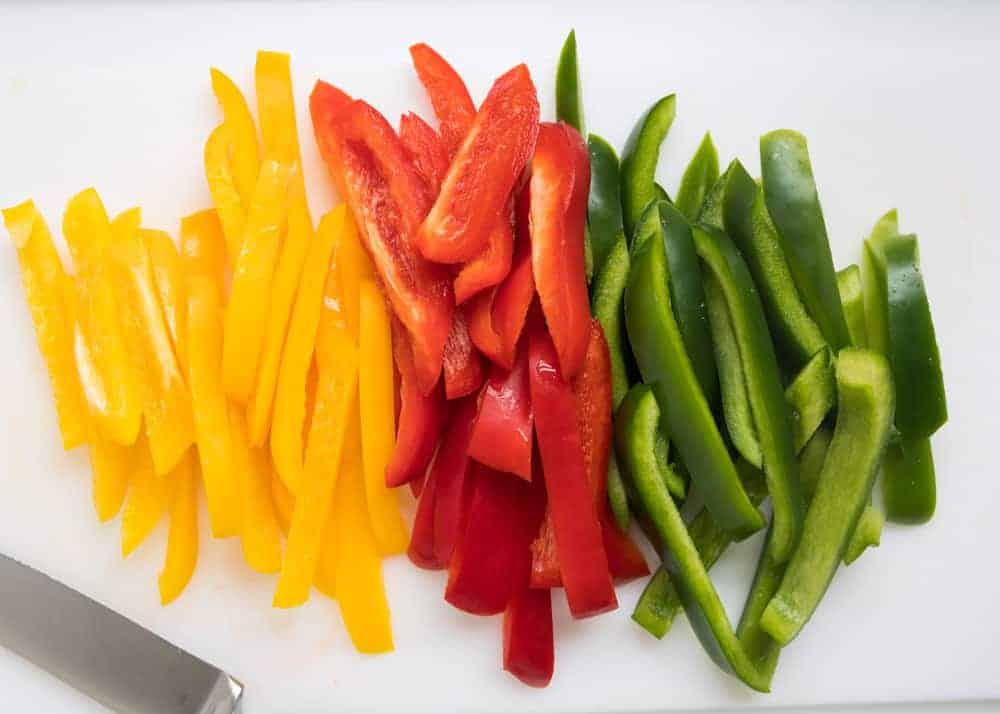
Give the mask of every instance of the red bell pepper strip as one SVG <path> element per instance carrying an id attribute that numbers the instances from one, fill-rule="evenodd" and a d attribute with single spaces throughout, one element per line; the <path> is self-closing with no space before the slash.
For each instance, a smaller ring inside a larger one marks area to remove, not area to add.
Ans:
<path id="1" fill-rule="evenodd" d="M 532 165 L 530 220 L 533 272 L 544 315 L 558 355 L 562 374 L 571 380 L 582 366 L 590 333 L 590 308 L 585 274 L 584 235 L 590 176 L 589 157 L 585 143 L 575 129 L 565 124 L 542 123 Z"/>
<path id="2" fill-rule="evenodd" d="M 426 477 L 419 496 L 407 553 L 410 560 L 419 567 L 430 570 L 439 570 L 447 567 L 447 560 L 442 560 L 438 557 L 434 547 L 435 543 L 434 520 L 436 501 L 436 483 L 433 472 Z"/>
<path id="3" fill-rule="evenodd" d="M 445 342 L 451 329 L 454 301 L 446 270 L 423 259 L 415 249 L 412 240 L 427 209 L 429 200 L 423 182 L 409 161 L 402 143 L 384 117 L 368 104 L 356 100 L 323 123 L 313 123 L 319 142 L 334 162 L 329 168 L 335 180 L 342 175 L 345 195 L 395 314 L 405 326 L 410 336 L 418 384 L 425 394 L 431 391 L 439 378 Z"/>
<path id="4" fill-rule="evenodd" d="M 437 494 L 434 513 L 434 549 L 438 559 L 446 564 L 450 562 L 457 542 L 464 531 L 473 484 L 470 474 L 470 459 L 467 452 L 473 424 L 477 411 L 477 399 L 472 395 L 455 403 L 447 429 L 444 433 L 428 477 L 433 478 Z"/>
<path id="5" fill-rule="evenodd" d="M 480 394 L 478 414 L 473 429 L 468 451 L 470 457 L 496 470 L 511 473 L 530 481 L 532 476 L 532 447 L 533 443 L 532 412 L 527 364 L 527 350 L 523 345 L 510 371 L 495 364 Z"/>
<path id="6" fill-rule="evenodd" d="M 448 169 L 449 157 L 441 138 L 433 128 L 417 115 L 411 112 L 403 115 L 400 120 L 400 139 L 415 169 L 424 181 L 430 197 L 436 197 L 440 189 L 440 183 Z"/>
<path id="7" fill-rule="evenodd" d="M 485 377 L 480 355 L 473 344 L 463 312 L 457 309 L 453 314 L 453 324 L 444 347 L 443 364 L 445 391 L 447 399 L 452 400 L 471 394 L 480 388 Z"/>
<path id="8" fill-rule="evenodd" d="M 492 227 L 485 247 L 482 252 L 466 263 L 460 270 L 454 281 L 455 298 L 457 303 L 461 304 L 481 291 L 498 284 L 506 278 L 511 269 L 514 239 L 511 223 L 512 211 L 508 209 Z"/>
<path id="9" fill-rule="evenodd" d="M 516 541 L 518 518 L 526 508 L 531 495 L 531 484 L 497 472 L 472 460 L 471 471 L 474 486 L 465 529 L 451 559 L 445 599 L 457 608 L 473 614 L 494 615 L 504 611 L 510 599 L 519 554 Z"/>
<path id="10" fill-rule="evenodd" d="M 338 88 L 318 79 L 310 96 L 310 112 L 314 128 L 314 133 L 320 153 L 333 180 L 339 196 L 346 197 L 346 191 L 341 165 L 341 157 L 339 143 L 336 138 L 336 133 L 332 128 L 339 113 L 349 106 L 354 101 L 351 97 Z"/>
<path id="11" fill-rule="evenodd" d="M 395 318 L 392 322 L 393 328 L 393 350 L 400 377 L 399 395 L 401 403 L 398 421 L 396 442 L 393 453 L 386 469 L 386 485 L 391 488 L 413 481 L 423 475 L 433 455 L 435 446 L 446 418 L 446 405 L 441 385 L 437 385 L 428 395 L 423 394 L 417 384 L 415 368 L 407 334 Z"/>
<path id="12" fill-rule="evenodd" d="M 501 338 L 494 326 L 493 313 L 494 302 L 497 288 L 493 288 L 480 293 L 460 307 L 465 314 L 471 339 L 473 343 L 479 351 L 495 364 L 502 364 L 502 353 Z"/>
<path id="13" fill-rule="evenodd" d="M 544 687 L 550 682 L 554 667 L 554 648 L 551 597 L 550 591 L 529 588 L 531 557 L 528 545 L 536 532 L 545 509 L 544 480 L 536 461 L 537 476 L 532 485 L 530 504 L 519 520 L 518 547 L 519 558 L 513 592 L 504 614 L 503 629 L 503 668 L 529 686 Z"/>
<path id="14" fill-rule="evenodd" d="M 576 398 L 571 384 L 563 379 L 552 338 L 538 325 L 533 325 L 529 337 L 529 375 L 535 430 L 538 440 L 553 527 L 554 539 L 559 555 L 560 570 L 571 613 L 578 618 L 594 615 L 616 608 L 617 604 L 592 491 L 588 481 L 587 469 L 576 412 Z"/>
<path id="15" fill-rule="evenodd" d="M 539 106 L 536 91 L 527 67 L 522 64 L 512 69 L 496 81 L 484 101 L 451 164 L 442 184 L 440 193 L 417 234 L 417 244 L 424 257 L 439 263 L 459 263 L 471 259 L 482 251 L 535 147 L 538 131 Z"/>
<path id="16" fill-rule="evenodd" d="M 508 369 L 512 368 L 518 343 L 525 324 L 530 306 L 535 296 L 535 283 L 532 262 L 532 246 L 529 225 L 530 197 L 527 183 L 517 200 L 517 241 L 511 269 L 507 277 L 496 291 L 492 307 L 492 324 L 500 339 L 501 351 L 497 362 Z"/>
<path id="17" fill-rule="evenodd" d="M 419 78 L 429 96 L 440 126 L 440 134 L 449 156 L 454 158 L 476 117 L 476 109 L 464 82 L 452 66 L 434 50 L 425 44 L 419 43 L 410 47 L 410 54 Z"/>

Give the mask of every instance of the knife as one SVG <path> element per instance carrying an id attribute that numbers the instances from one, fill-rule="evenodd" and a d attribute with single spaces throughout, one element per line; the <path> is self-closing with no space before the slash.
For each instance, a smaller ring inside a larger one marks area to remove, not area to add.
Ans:
<path id="1" fill-rule="evenodd" d="M 39 572 L 4 555 L 0 555 L 0 643 L 113 710 L 133 714 L 239 714 L 244 685 L 225 672 L 179 648 L 110 609 Z"/>

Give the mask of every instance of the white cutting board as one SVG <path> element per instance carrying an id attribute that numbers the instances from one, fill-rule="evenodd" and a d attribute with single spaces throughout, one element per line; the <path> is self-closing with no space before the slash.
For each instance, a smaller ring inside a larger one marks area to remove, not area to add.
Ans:
<path id="1" fill-rule="evenodd" d="M 332 195 L 311 139 L 305 98 L 320 76 L 370 101 L 393 120 L 407 109 L 433 116 L 409 65 L 408 44 L 427 40 L 453 62 L 479 102 L 493 78 L 517 62 L 528 62 L 551 119 L 555 60 L 568 28 L 577 28 L 588 127 L 620 147 L 637 115 L 663 93 L 678 92 L 678 117 L 662 153 L 660 177 L 671 192 L 704 130 L 711 129 L 724 163 L 735 154 L 757 172 L 757 138 L 768 129 L 790 126 L 807 134 L 837 265 L 858 260 L 861 239 L 882 212 L 898 206 L 904 231 L 918 231 L 947 383 L 951 420 L 934 439 L 940 500 L 934 522 L 920 528 L 886 527 L 882 546 L 837 576 L 818 614 L 783 656 L 770 696 L 755 695 L 717 670 L 704 655 L 682 617 L 663 643 L 652 640 L 628 619 L 642 583 L 620 589 L 620 611 L 591 621 L 573 622 L 557 597 L 557 662 L 554 683 L 542 692 L 521 686 L 500 670 L 500 620 L 468 617 L 442 602 L 443 574 L 419 571 L 399 557 L 385 565 L 397 653 L 367 658 L 353 653 L 334 604 L 319 596 L 297 612 L 269 608 L 274 579 L 253 574 L 242 563 L 237 542 L 204 542 L 200 562 L 190 589 L 170 608 L 159 607 L 156 580 L 165 547 L 162 527 L 127 563 L 120 560 L 118 522 L 99 526 L 93 512 L 85 453 L 61 453 L 49 390 L 22 295 L 13 247 L 0 242 L 0 551 L 22 559 L 233 673 L 247 684 L 246 712 L 395 711 L 608 711 L 999 697 L 1000 673 L 998 427 L 1000 232 L 996 217 L 1000 4 L 873 3 L 780 5 L 634 4 L 620 1 L 561 5 L 389 3 L 344 6 L 127 4 L 0 7 L 0 206 L 33 197 L 56 230 L 67 198 L 85 186 L 97 186 L 111 212 L 141 203 L 146 224 L 175 232 L 181 215 L 210 205 L 201 168 L 202 142 L 219 119 L 207 70 L 217 64 L 249 92 L 256 49 L 290 50 L 313 213 L 328 209 Z M 753 571 L 759 541 L 754 539 L 731 551 L 714 573 L 734 620 Z M 44 685 L 19 687 L 8 677 L 4 710 L 37 710 Z M 79 711 L 79 702 L 53 688 L 43 708 Z"/>

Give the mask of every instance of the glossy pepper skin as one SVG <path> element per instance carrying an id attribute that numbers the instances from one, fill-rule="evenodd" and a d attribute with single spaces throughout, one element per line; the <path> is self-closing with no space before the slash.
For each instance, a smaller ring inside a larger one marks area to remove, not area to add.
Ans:
<path id="1" fill-rule="evenodd" d="M 477 412 L 477 399 L 471 395 L 452 405 L 449 421 L 430 470 L 435 481 L 436 497 L 434 516 L 434 551 L 437 558 L 447 565 L 450 561 L 461 535 L 464 531 L 473 487 L 472 462 L 468 454 L 468 447 Z"/>
<path id="2" fill-rule="evenodd" d="M 657 197 L 655 174 L 661 145 L 671 126 L 676 113 L 676 95 L 669 95 L 659 100 L 640 117 L 627 140 L 621 163 L 621 195 L 626 236 L 631 240 L 643 211 L 650 201 Z"/>
<path id="3" fill-rule="evenodd" d="M 803 301 L 827 341 L 835 351 L 848 345 L 850 340 L 837 287 L 835 272 L 824 220 L 814 180 L 805 137 L 791 130 L 777 130 L 763 136 L 759 142 L 764 196 L 767 208 L 775 226 L 793 278 Z"/>
<path id="4" fill-rule="evenodd" d="M 498 366 L 494 366 L 479 396 L 479 407 L 468 448 L 468 454 L 479 462 L 499 471 L 514 474 L 528 481 L 532 476 L 533 421 L 528 374 L 527 351 L 521 348 L 512 369 L 508 371 Z"/>
<path id="5" fill-rule="evenodd" d="M 683 460 L 703 495 L 710 512 L 719 524 L 740 539 L 763 527 L 763 518 L 749 500 L 717 428 L 708 403 L 699 385 L 672 311 L 669 287 L 670 274 L 662 241 L 648 240 L 635 251 L 625 299 L 625 313 L 629 339 L 644 380 L 651 384 L 663 411 L 665 429 L 675 439 Z"/>
<path id="6" fill-rule="evenodd" d="M 538 133 L 539 106 L 534 85 L 526 66 L 518 65 L 496 81 L 485 99 L 454 158 L 444 179 L 438 196 L 417 234 L 417 244 L 425 258 L 441 263 L 459 263 L 474 258 L 486 245 L 490 234 L 533 151 Z"/>
<path id="7" fill-rule="evenodd" d="M 710 134 L 706 132 L 702 141 L 684 172 L 675 200 L 676 208 L 690 221 L 696 220 L 706 197 L 719 177 L 719 164 L 718 155 Z"/>
<path id="8" fill-rule="evenodd" d="M 581 134 L 585 134 L 583 104 L 579 76 L 578 62 L 575 31 L 571 30 L 562 47 L 557 68 L 556 81 L 556 112 L 557 120 L 567 123 Z"/>
<path id="9" fill-rule="evenodd" d="M 399 134 L 400 140 L 416 170 L 423 180 L 430 196 L 435 197 L 440 189 L 440 184 L 448 168 L 448 154 L 441 137 L 419 116 L 411 112 L 401 116 Z"/>
<path id="10" fill-rule="evenodd" d="M 475 119 L 476 109 L 464 82 L 458 74 L 444 58 L 423 42 L 410 47 L 411 58 L 419 78 L 429 96 L 440 126 L 440 133 L 449 157 L 454 157 L 463 142 L 470 127 Z"/>
<path id="11" fill-rule="evenodd" d="M 447 399 L 451 400 L 465 396 L 479 389 L 485 376 L 480 355 L 473 344 L 464 313 L 457 309 L 453 314 L 453 323 L 444 346 L 442 361 L 443 380 Z"/>
<path id="12" fill-rule="evenodd" d="M 734 674 L 751 687 L 759 691 L 768 691 L 767 684 L 746 655 L 730 624 L 723 605 L 708 575 L 707 570 L 680 514 L 660 476 L 655 453 L 655 441 L 659 426 L 660 412 L 653 390 L 647 385 L 638 385 L 632 389 L 620 407 L 616 423 L 616 444 L 625 475 L 638 497 L 650 524 L 664 547 L 664 563 L 671 575 L 692 626 L 707 653 L 720 668 Z"/>
<path id="13" fill-rule="evenodd" d="M 607 259 L 619 240 L 624 238 L 619 167 L 619 158 L 609 143 L 598 135 L 590 134 L 587 141 L 591 168 L 591 182 L 588 203 L 588 223 L 592 253 L 593 272 L 596 277 L 601 274 Z"/>
<path id="14" fill-rule="evenodd" d="M 536 288 L 547 324 L 558 354 L 561 371 L 570 380 L 582 366 L 589 338 L 590 308 L 584 270 L 584 229 L 590 178 L 590 164 L 585 144 L 579 134 L 569 125 L 544 123 L 540 128 L 537 148 L 532 162 L 530 214 L 532 265 Z"/>

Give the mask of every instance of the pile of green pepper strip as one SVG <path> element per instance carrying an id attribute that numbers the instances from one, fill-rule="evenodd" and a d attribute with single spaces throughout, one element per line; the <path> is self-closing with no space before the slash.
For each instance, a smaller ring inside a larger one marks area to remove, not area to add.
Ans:
<path id="1" fill-rule="evenodd" d="M 650 578 L 632 618 L 655 637 L 664 637 L 682 606 L 711 659 L 756 690 L 768 691 L 781 647 L 793 638 L 813 613 L 840 563 L 851 564 L 867 547 L 879 545 L 884 516 L 870 501 L 878 469 L 884 470 L 883 495 L 889 520 L 915 524 L 931 518 L 936 500 L 929 438 L 947 419 L 939 359 L 914 236 L 900 236 L 894 210 L 881 219 L 866 242 L 862 265 L 835 271 L 805 138 L 790 130 L 773 131 L 760 139 L 762 181 L 755 181 L 737 159 L 720 176 L 718 154 L 707 132 L 685 171 L 674 201 L 655 180 L 660 148 L 676 116 L 676 96 L 668 95 L 654 103 L 636 122 L 620 161 L 608 142 L 592 133 L 588 138 L 592 172 L 588 216 L 592 311 L 604 328 L 611 354 L 616 447 L 609 470 L 608 498 L 619 528 L 629 527 L 631 510 L 663 558 L 663 566 Z M 707 572 L 730 544 L 764 526 L 757 508 L 769 495 L 773 513 L 743 613 L 734 632 Z M 560 56 L 556 87 L 558 118 L 584 131 L 575 33 L 570 32 Z M 687 474 L 704 505 L 686 525 L 676 504 L 688 495 Z"/>

